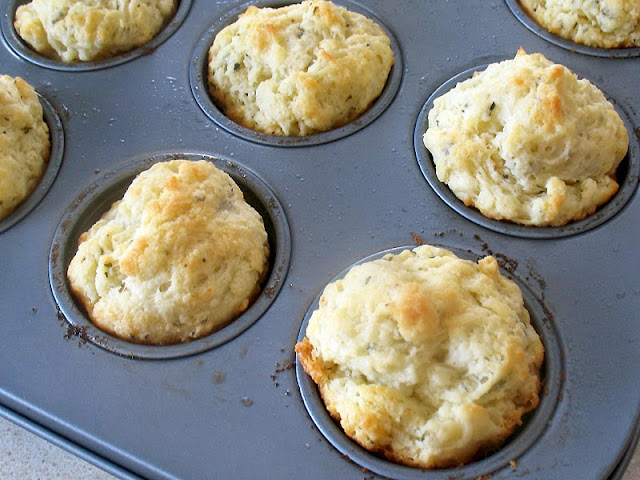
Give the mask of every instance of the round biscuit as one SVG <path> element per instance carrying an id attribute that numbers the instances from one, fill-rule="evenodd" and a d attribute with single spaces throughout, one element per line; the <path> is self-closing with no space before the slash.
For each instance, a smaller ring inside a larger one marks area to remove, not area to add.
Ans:
<path id="1" fill-rule="evenodd" d="M 0 75 L 0 219 L 7 217 L 35 188 L 44 174 L 50 155 L 50 144 L 49 129 L 43 118 L 43 111 L 36 93 L 32 87 L 20 77 L 11 77 L 7 75 Z"/>
<path id="2" fill-rule="evenodd" d="M 435 100 L 428 116 L 428 127 L 423 137 L 424 143 L 432 155 L 438 179 L 449 187 L 454 194 L 468 206 L 473 206 L 487 217 L 532 226 L 559 226 L 585 218 L 610 199 L 619 188 L 616 178 L 616 169 L 627 153 L 629 142 L 628 132 L 621 117 L 599 89 L 585 79 L 579 79 L 566 67 L 553 63 L 540 54 L 526 54 L 521 48 L 514 59 L 492 64 Z"/>
<path id="3" fill-rule="evenodd" d="M 97 0 L 89 2 L 76 0 L 30 0 L 32 1 L 17 8 L 14 24 L 17 34 L 37 52 L 49 58 L 69 63 L 101 60 L 129 51 L 150 41 L 168 22 L 176 11 L 177 0 Z"/>
<path id="4" fill-rule="evenodd" d="M 345 125 L 366 111 L 383 90 L 394 61 L 389 39 L 381 27 L 369 18 L 323 0 L 308 0 L 301 3 L 278 8 L 258 8 L 252 5 L 232 24 L 226 27 L 217 34 L 209 51 L 208 78 L 209 91 L 215 102 L 227 117 L 244 127 L 267 134 L 290 136 L 302 136 L 326 131 Z"/>
<path id="5" fill-rule="evenodd" d="M 499 446 L 521 422 L 524 414 L 539 404 L 540 370 L 544 355 L 543 345 L 533 327 L 518 285 L 500 274 L 496 260 L 489 256 L 477 262 L 460 259 L 448 250 L 425 245 L 352 267 L 344 277 L 327 286 L 309 320 L 304 339 L 296 345 L 298 360 L 317 385 L 328 411 L 340 424 L 347 435 L 365 448 L 397 463 L 424 468 L 459 466 Z"/>
<path id="6" fill-rule="evenodd" d="M 617 48 L 640 47 L 640 0 L 583 0 L 579 1 L 571 0 L 520 0 L 521 4 L 530 17 L 548 31 L 567 40 L 597 48 Z"/>
<path id="7" fill-rule="evenodd" d="M 230 176 L 206 161 L 173 160 L 156 164 L 136 177 L 120 201 L 115 202 L 109 211 L 86 232 L 80 235 L 78 249 L 67 270 L 70 287 L 94 324 L 106 331 L 129 341 L 159 345 L 190 341 L 222 328 L 246 310 L 258 295 L 268 269 L 269 245 L 262 218 L 244 199 L 242 192 Z"/>

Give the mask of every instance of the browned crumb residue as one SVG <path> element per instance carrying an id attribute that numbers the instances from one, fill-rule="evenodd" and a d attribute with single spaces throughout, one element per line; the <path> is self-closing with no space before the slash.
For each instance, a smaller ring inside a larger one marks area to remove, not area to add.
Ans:
<path id="1" fill-rule="evenodd" d="M 276 362 L 276 368 L 275 373 L 280 373 L 291 369 L 295 367 L 295 362 L 293 361 L 288 363 L 284 364 L 279 363 L 281 362 Z"/>
<path id="2" fill-rule="evenodd" d="M 490 249 L 488 244 L 478 235 L 474 235 L 473 238 L 478 241 L 482 243 L 481 247 L 483 252 L 494 257 L 500 266 L 510 273 L 514 273 L 518 267 L 518 261 L 508 257 L 502 253 L 497 253 Z"/>
<path id="3" fill-rule="evenodd" d="M 517 468 L 517 462 L 516 460 L 512 460 L 509 462 L 512 469 L 513 470 L 515 471 Z"/>
<path id="4" fill-rule="evenodd" d="M 419 246 L 422 245 L 423 245 L 423 240 L 420 236 L 413 232 L 410 232 L 415 244 Z"/>
<path id="5" fill-rule="evenodd" d="M 276 388 L 280 386 L 280 382 L 278 380 L 279 374 L 292 369 L 295 367 L 295 361 L 288 362 L 285 361 L 281 362 L 275 362 L 275 369 L 274 373 L 270 375 L 271 380 L 273 381 Z M 291 393 L 288 389 L 285 393 L 285 395 L 290 395 Z M 281 349 L 282 353 L 286 349 Z"/>
<path id="6" fill-rule="evenodd" d="M 86 331 L 86 327 L 69 324 L 64 335 L 64 339 L 68 340 L 74 337 L 78 337 L 82 340 L 88 340 L 88 336 Z"/>

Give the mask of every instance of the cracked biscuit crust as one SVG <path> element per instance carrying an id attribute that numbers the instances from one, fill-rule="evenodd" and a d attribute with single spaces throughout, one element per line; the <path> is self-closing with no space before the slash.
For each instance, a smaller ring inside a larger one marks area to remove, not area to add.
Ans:
<path id="1" fill-rule="evenodd" d="M 560 226 L 586 217 L 610 199 L 619 188 L 615 175 L 616 169 L 627 153 L 629 138 L 624 123 L 612 105 L 598 88 L 585 79 L 580 79 L 564 66 L 553 63 L 540 54 L 527 54 L 521 49 L 514 59 L 492 64 L 435 100 L 428 117 L 428 128 L 423 137 L 424 143 L 432 155 L 438 179 L 449 186 L 454 194 L 468 206 L 473 206 L 490 218 L 535 226 Z"/>
<path id="2" fill-rule="evenodd" d="M 366 111 L 382 91 L 394 61 L 389 38 L 379 25 L 362 15 L 322 0 L 309 0 L 304 2 L 280 8 L 258 8 L 252 5 L 235 22 L 218 33 L 209 51 L 208 79 L 210 94 L 226 116 L 242 126 L 262 133 L 290 136 L 308 135 L 330 130 L 348 123 Z"/>
<path id="3" fill-rule="evenodd" d="M 129 341 L 152 344 L 169 344 L 189 341 L 206 335 L 225 326 L 247 309 L 259 293 L 268 268 L 269 247 L 262 218 L 244 199 L 241 191 L 229 176 L 207 161 L 175 160 L 156 164 L 139 175 L 131 184 L 121 201 L 116 202 L 104 216 L 79 238 L 78 250 L 68 268 L 68 277 L 72 291 L 83 305 L 92 321 L 103 330 Z"/>
<path id="4" fill-rule="evenodd" d="M 448 467 L 461 465 L 499 446 L 521 422 L 521 416 L 539 404 L 540 370 L 544 354 L 542 344 L 532 325 L 518 285 L 501 275 L 495 258 L 488 256 L 477 263 L 459 258 L 447 250 L 425 245 L 353 267 L 344 278 L 328 285 L 321 296 L 319 307 L 310 318 L 305 338 L 295 346 L 298 359 L 317 385 L 328 411 L 340 424 L 347 435 L 368 450 L 379 453 L 394 462 L 424 468 Z"/>
<path id="5" fill-rule="evenodd" d="M 89 2 L 74 0 L 33 0 L 17 9 L 14 25 L 17 33 L 32 49 L 46 57 L 70 63 L 81 61 L 93 61 L 112 57 L 140 46 L 151 40 L 168 22 L 174 14 L 178 0 L 93 0 Z"/>

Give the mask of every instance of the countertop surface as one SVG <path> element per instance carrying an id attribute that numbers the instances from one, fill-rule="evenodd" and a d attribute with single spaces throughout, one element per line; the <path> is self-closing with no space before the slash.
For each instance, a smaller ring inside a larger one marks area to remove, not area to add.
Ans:
<path id="1" fill-rule="evenodd" d="M 10 480 L 115 480 L 114 476 L 35 435 L 5 419 L 0 416 L 0 478 Z M 627 470 L 621 480 L 640 480 L 640 445 L 639 443 Z"/>

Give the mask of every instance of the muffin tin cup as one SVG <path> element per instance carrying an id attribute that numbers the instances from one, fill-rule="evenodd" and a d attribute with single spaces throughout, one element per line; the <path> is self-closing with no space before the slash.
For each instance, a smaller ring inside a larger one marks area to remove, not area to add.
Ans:
<path id="1" fill-rule="evenodd" d="M 9 0 L 1 13 L 0 26 L 6 41 L 16 55 L 27 61 L 44 68 L 61 71 L 90 71 L 113 67 L 130 61 L 142 56 L 151 54 L 178 29 L 188 14 L 192 0 L 180 0 L 174 16 L 170 20 L 150 41 L 143 45 L 109 58 L 93 61 L 69 63 L 43 56 L 31 48 L 17 33 L 14 26 L 15 15 L 17 8 L 24 4 L 30 3 L 30 0 Z"/>
<path id="2" fill-rule="evenodd" d="M 365 469 L 394 480 L 449 480 L 453 478 L 457 480 L 475 480 L 502 470 L 511 470 L 511 463 L 535 447 L 536 442 L 544 440 L 544 431 L 552 421 L 562 387 L 564 348 L 552 321 L 547 314 L 548 310 L 544 304 L 523 281 L 509 272 L 501 268 L 501 273 L 518 284 L 522 292 L 525 305 L 530 314 L 532 324 L 542 340 L 545 351 L 545 358 L 542 366 L 540 402 L 537 408 L 523 417 L 523 424 L 510 437 L 500 449 L 485 458 L 457 468 L 433 469 L 428 470 L 400 465 L 386 460 L 369 452 L 350 439 L 328 413 L 316 385 L 304 370 L 300 362 L 296 359 L 296 376 L 303 401 L 308 412 L 317 427 L 331 444 L 341 453 Z M 397 254 L 406 249 L 414 249 L 415 245 L 391 248 L 371 255 L 355 263 L 331 279 L 330 283 L 343 278 L 353 266 L 381 258 L 387 254 Z M 310 317 L 318 307 L 321 294 L 319 294 L 307 311 L 301 326 L 297 341 L 301 342 L 304 338 Z M 461 258 L 476 261 L 485 256 L 445 245 L 433 245 L 451 251 Z"/>
<path id="3" fill-rule="evenodd" d="M 563 38 L 550 32 L 531 18 L 520 4 L 519 0 L 504 0 L 516 18 L 528 29 L 540 37 L 553 44 L 569 51 L 591 56 L 609 58 L 627 58 L 640 56 L 640 47 L 616 48 L 609 49 L 605 48 L 592 47 L 574 42 Z"/>
<path id="4" fill-rule="evenodd" d="M 50 156 L 43 176 L 31 194 L 6 217 L 0 221 L 0 234 L 13 226 L 20 221 L 34 209 L 44 198 L 56 179 L 62 163 L 64 154 L 64 133 L 62 123 L 58 115 L 56 110 L 45 97 L 36 92 L 43 110 L 43 118 L 49 129 L 50 147 Z"/>
<path id="5" fill-rule="evenodd" d="M 75 335 L 111 352 L 130 358 L 145 359 L 167 359 L 183 357 L 207 351 L 232 340 L 254 324 L 269 307 L 274 300 L 283 284 L 289 264 L 291 245 L 289 229 L 283 209 L 274 193 L 255 173 L 235 162 L 204 154 L 185 153 L 181 154 L 160 154 L 141 158 L 103 175 L 81 192 L 63 217 L 55 233 L 50 253 L 49 274 L 51 288 L 60 310 L 69 323 L 68 335 Z M 75 300 L 68 283 L 66 275 L 67 268 L 77 249 L 78 237 L 95 223 L 110 207 L 113 202 L 119 200 L 136 175 L 158 162 L 175 159 L 206 160 L 231 176 L 243 192 L 246 200 L 263 218 L 271 249 L 269 273 L 259 296 L 244 313 L 226 326 L 210 334 L 186 343 L 159 346 L 133 343 L 119 338 L 96 327 L 88 318 L 84 310 Z"/>
<path id="6" fill-rule="evenodd" d="M 402 54 L 398 43 L 393 34 L 378 17 L 363 7 L 348 0 L 336 1 L 335 4 L 364 15 L 373 20 L 383 29 L 391 41 L 390 45 L 394 56 L 394 61 L 385 86 L 380 95 L 364 113 L 346 125 L 321 133 L 304 136 L 287 136 L 271 135 L 246 128 L 226 117 L 213 101 L 208 90 L 208 52 L 217 34 L 223 29 L 237 20 L 239 15 L 251 5 L 274 8 L 291 4 L 278 0 L 261 0 L 243 4 L 231 10 L 214 23 L 201 37 L 194 50 L 190 66 L 189 76 L 192 93 L 196 101 L 205 114 L 218 125 L 225 130 L 243 139 L 260 144 L 282 147 L 300 147 L 318 145 L 331 142 L 355 133 L 371 123 L 384 112 L 392 102 L 401 84 L 403 69 Z"/>
<path id="7" fill-rule="evenodd" d="M 592 214 L 581 220 L 575 221 L 559 227 L 541 227 L 521 225 L 509 221 L 497 220 L 487 217 L 475 208 L 465 205 L 446 184 L 438 179 L 434 162 L 431 154 L 424 144 L 423 136 L 428 127 L 428 116 L 436 99 L 451 90 L 459 83 L 471 78 L 474 73 L 485 70 L 490 64 L 483 64 L 461 72 L 444 83 L 431 94 L 419 113 L 414 132 L 414 147 L 419 167 L 428 183 L 441 199 L 460 215 L 482 227 L 511 236 L 535 239 L 561 238 L 586 232 L 607 222 L 622 210 L 635 193 L 640 176 L 640 143 L 636 130 L 624 109 L 612 99 L 607 97 L 623 121 L 629 135 L 629 146 L 627 154 L 617 169 L 618 182 L 620 187 L 616 194 L 605 204 L 600 207 Z"/>

